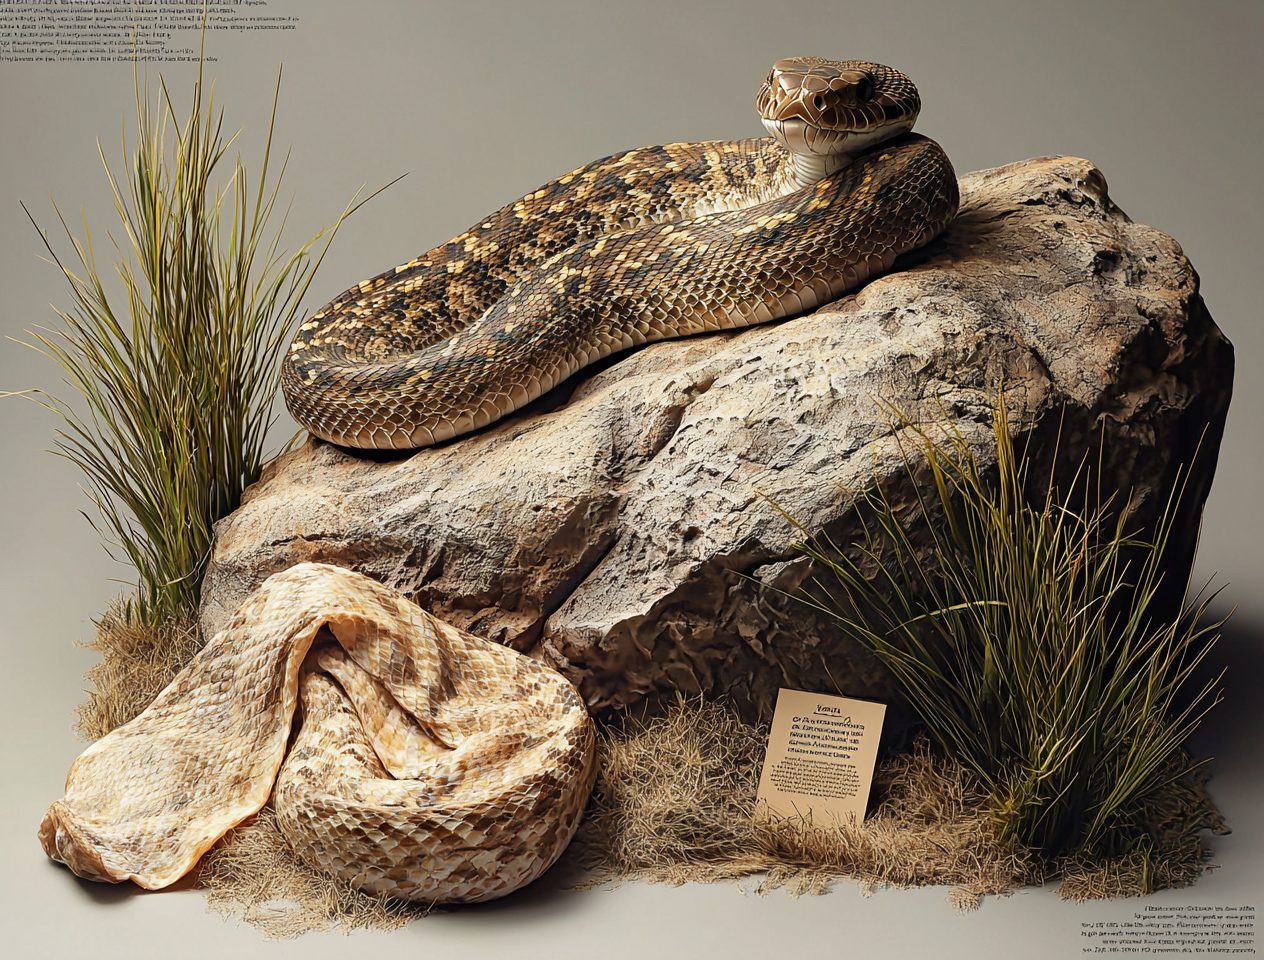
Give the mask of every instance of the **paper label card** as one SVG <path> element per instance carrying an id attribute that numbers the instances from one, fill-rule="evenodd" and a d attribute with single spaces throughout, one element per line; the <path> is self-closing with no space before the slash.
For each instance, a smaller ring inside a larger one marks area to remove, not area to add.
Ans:
<path id="1" fill-rule="evenodd" d="M 858 825 L 864 820 L 886 704 L 794 690 L 780 689 L 758 790 L 758 799 L 765 802 L 772 813 L 785 817 L 811 816 L 815 823 L 843 822 L 853 814 Z"/>

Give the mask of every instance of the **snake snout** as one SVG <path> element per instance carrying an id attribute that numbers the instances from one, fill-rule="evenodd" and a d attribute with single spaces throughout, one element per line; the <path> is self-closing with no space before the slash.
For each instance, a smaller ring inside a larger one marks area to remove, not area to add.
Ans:
<path id="1" fill-rule="evenodd" d="M 916 88 L 905 75 L 887 66 L 860 61 L 836 61 L 813 57 L 798 57 L 779 60 L 773 65 L 757 97 L 757 108 L 769 132 L 793 151 L 819 155 L 852 152 L 859 147 L 910 129 L 921 107 Z"/>

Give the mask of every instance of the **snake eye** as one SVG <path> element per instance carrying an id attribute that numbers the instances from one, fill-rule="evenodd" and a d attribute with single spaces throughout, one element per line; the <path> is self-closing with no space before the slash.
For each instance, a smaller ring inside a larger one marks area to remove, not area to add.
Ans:
<path id="1" fill-rule="evenodd" d="M 857 99 L 861 102 L 867 102 L 872 98 L 874 91 L 874 86 L 872 80 L 868 77 L 864 77 L 857 83 L 856 93 Z"/>

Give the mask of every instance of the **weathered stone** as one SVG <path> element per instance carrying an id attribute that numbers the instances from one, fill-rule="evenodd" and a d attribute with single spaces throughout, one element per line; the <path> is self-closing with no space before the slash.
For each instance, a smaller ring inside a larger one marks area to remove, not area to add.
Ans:
<path id="1" fill-rule="evenodd" d="M 924 421 L 948 414 L 986 462 L 991 459 L 990 408 L 1001 381 L 1014 422 L 1034 423 L 1034 451 L 1047 464 L 1059 429 L 1063 463 L 1073 467 L 1103 427 L 1106 476 L 1140 503 L 1138 522 L 1153 522 L 1164 490 L 1202 442 L 1172 541 L 1169 603 L 1179 602 L 1232 388 L 1233 352 L 1201 304 L 1196 274 L 1174 240 L 1125 216 L 1109 199 L 1103 174 L 1083 159 L 1043 158 L 962 177 L 962 212 L 946 234 L 892 274 L 807 317 L 752 329 L 654 345 L 567 384 L 512 418 L 451 444 L 390 461 L 365 458 L 313 441 L 271 465 L 238 512 L 220 523 L 205 587 L 201 622 L 209 635 L 267 575 L 307 559 L 344 565 L 371 575 L 463 628 L 548 658 L 575 682 L 595 712 L 653 704 L 677 690 L 732 695 L 747 714 L 768 713 L 778 687 L 789 686 L 889 699 L 894 693 L 886 673 L 805 604 L 786 596 L 814 577 L 812 565 L 791 547 L 800 536 L 773 503 L 814 532 L 825 529 L 847 540 L 853 492 L 882 477 L 915 515 L 888 403 Z"/>

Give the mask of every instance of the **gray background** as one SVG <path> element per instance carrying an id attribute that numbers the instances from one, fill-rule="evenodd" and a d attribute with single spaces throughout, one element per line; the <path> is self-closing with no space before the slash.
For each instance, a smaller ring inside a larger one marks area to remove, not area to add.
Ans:
<path id="1" fill-rule="evenodd" d="M 1254 372 L 1264 352 L 1255 299 L 1260 277 L 1261 46 L 1264 8 L 1259 2 L 1020 2 L 452 3 L 271 1 L 265 12 L 302 16 L 294 33 L 210 36 L 208 71 L 249 164 L 257 157 L 278 62 L 285 64 L 277 140 L 294 146 L 286 191 L 295 197 L 290 236 L 295 243 L 334 218 L 356 188 L 410 175 L 346 224 L 315 284 L 308 307 L 455 234 L 483 214 L 589 159 L 647 143 L 760 135 L 753 95 L 772 59 L 806 53 L 889 62 L 912 75 L 924 94 L 920 131 L 941 141 L 960 172 L 1056 152 L 1088 157 L 1103 169 L 1115 199 L 1131 216 L 1175 235 L 1199 270 L 1210 311 L 1237 348 L 1239 375 L 1215 487 L 1206 514 L 1198 577 L 1228 584 L 1222 609 L 1239 606 L 1217 656 L 1230 667 L 1227 702 L 1199 734 L 1198 749 L 1216 755 L 1212 788 L 1235 833 L 1212 842 L 1220 868 L 1189 890 L 1158 894 L 1151 903 L 1259 904 L 1264 888 L 1264 842 L 1258 825 L 1261 643 L 1264 639 L 1264 572 L 1258 564 L 1260 527 L 1256 490 L 1264 443 L 1263 382 Z M 149 894 L 80 882 L 42 856 L 34 830 L 79 750 L 68 725 L 94 654 L 75 648 L 130 572 L 107 558 L 78 510 L 89 508 L 73 466 L 46 453 L 57 419 L 31 402 L 1 398 L 0 635 L 4 659 L 0 914 L 8 956 L 341 955 L 352 947 L 389 957 L 458 952 L 463 956 L 762 956 L 790 947 L 816 955 L 1078 957 L 1080 922 L 1129 919 L 1141 903 L 1063 905 L 1049 888 L 988 901 L 973 915 L 955 914 L 941 889 L 881 892 L 865 900 L 848 883 L 820 898 L 746 897 L 726 886 L 675 889 L 633 884 L 611 891 L 568 893 L 550 879 L 500 904 L 429 918 L 393 935 L 315 936 L 277 945 L 205 914 L 199 892 Z M 48 230 L 55 225 L 50 193 L 72 221 L 82 206 L 103 261 L 111 257 L 105 230 L 116 229 L 95 141 L 117 168 L 121 123 L 135 119 L 128 65 L 0 64 L 0 323 L 8 336 L 55 321 L 47 303 L 69 304 L 60 275 L 38 258 L 39 240 L 18 205 L 22 200 Z M 0 343 L 0 390 L 59 386 L 52 362 L 8 340 Z M 164 63 L 163 72 L 184 115 L 194 67 Z"/>

